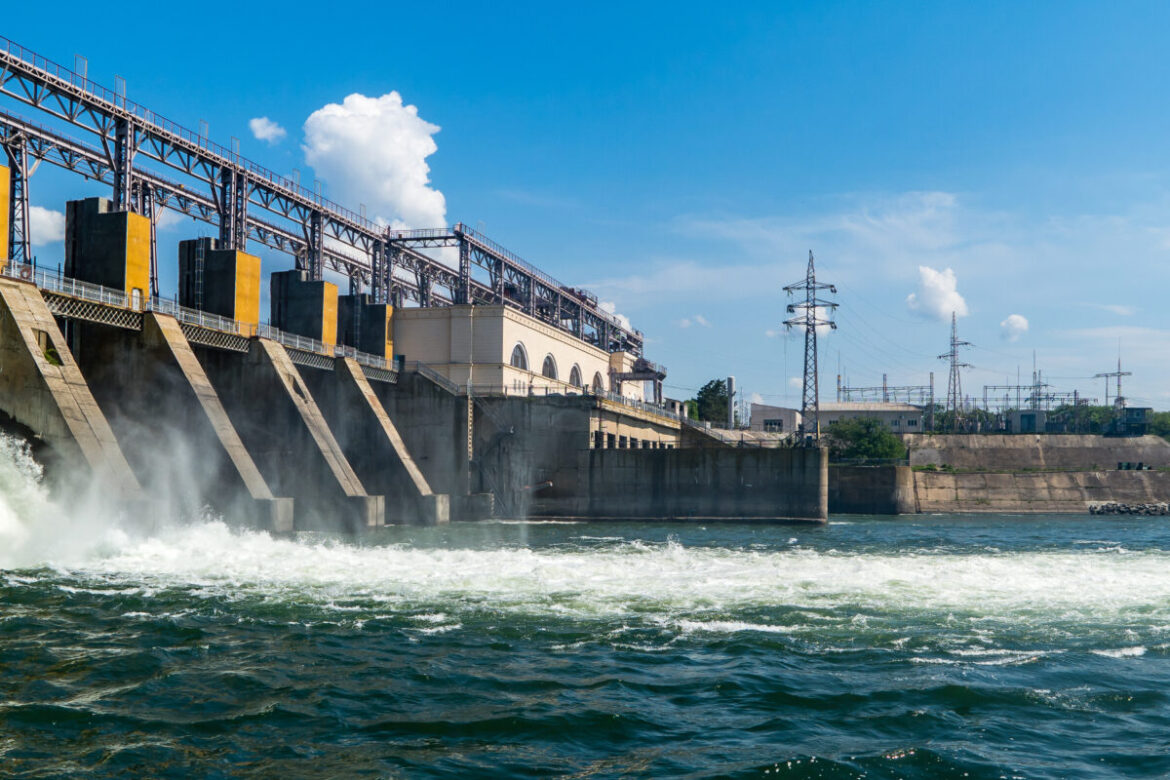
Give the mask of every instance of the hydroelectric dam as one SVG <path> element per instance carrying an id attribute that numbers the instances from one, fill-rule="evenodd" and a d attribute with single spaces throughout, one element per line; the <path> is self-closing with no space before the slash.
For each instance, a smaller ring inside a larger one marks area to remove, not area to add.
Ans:
<path id="1" fill-rule="evenodd" d="M 124 85 L 112 91 L 0 37 L 0 291 L 0 424 L 26 439 L 58 492 L 95 489 L 131 507 L 167 502 L 206 507 L 268 531 L 358 531 L 391 523 L 434 524 L 491 517 L 824 522 L 828 511 L 827 453 L 819 448 L 735 448 L 692 422 L 661 393 L 666 370 L 645 357 L 643 334 L 602 309 L 592 292 L 560 283 L 465 224 L 426 230 L 392 230 L 246 158 L 126 98 Z M 44 162 L 109 186 L 109 195 L 67 201 L 64 264 L 57 270 L 33 262 L 30 237 L 30 188 Z M 180 241 L 177 258 L 159 256 L 159 217 L 168 209 L 213 227 L 214 235 Z M 159 292 L 159 267 L 177 263 L 178 289 L 172 298 Z M 260 248 L 288 257 L 286 267 L 261 270 Z M 268 289 L 269 316 L 261 318 L 262 290 Z"/>

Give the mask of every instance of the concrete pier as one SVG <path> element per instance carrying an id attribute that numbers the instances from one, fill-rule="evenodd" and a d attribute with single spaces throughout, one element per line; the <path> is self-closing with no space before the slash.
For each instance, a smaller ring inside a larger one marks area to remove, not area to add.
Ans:
<path id="1" fill-rule="evenodd" d="M 256 335 L 259 323 L 261 267 L 260 257 L 236 250 L 220 248 L 217 240 L 210 237 L 179 242 L 179 305 L 218 315 L 239 322 L 243 327 L 243 335 Z"/>
<path id="2" fill-rule="evenodd" d="M 104 198 L 90 198 L 84 200 L 67 202 L 66 214 L 65 276 L 123 291 L 130 297 L 133 308 L 141 308 L 142 302 L 150 296 L 150 220 L 134 212 L 114 211 L 111 201 Z"/>
<path id="3" fill-rule="evenodd" d="M 392 323 L 393 307 L 388 304 L 373 303 L 370 294 L 346 295 L 338 297 L 338 321 L 337 334 L 341 343 L 366 353 L 389 359 L 393 358 L 393 339 Z"/>
<path id="4" fill-rule="evenodd" d="M 354 359 L 336 358 L 334 372 L 306 370 L 302 373 L 342 450 L 367 489 L 387 497 L 386 522 L 429 525 L 447 523 L 450 516 L 449 495 L 435 494 L 408 449 L 396 426 L 386 411 L 360 366 Z"/>
<path id="5" fill-rule="evenodd" d="M 336 285 L 329 282 L 310 279 L 306 271 L 293 270 L 272 273 L 270 278 L 271 324 L 278 329 L 333 345 L 337 343 L 337 332 L 338 290 Z"/>
<path id="6" fill-rule="evenodd" d="M 303 378 L 280 343 L 264 339 L 251 339 L 247 354 L 201 347 L 196 353 L 247 449 L 274 493 L 295 498 L 295 530 L 345 530 L 353 532 L 384 525 L 385 507 L 382 495 L 369 495 L 332 432 Z"/>
<path id="7" fill-rule="evenodd" d="M 108 494 L 124 501 L 140 501 L 145 497 L 106 419 L 89 388 L 40 292 L 32 285 L 0 277 L 0 409 L 8 418 L 7 423 L 36 438 L 38 455 L 53 483 L 79 492 L 90 479 L 108 486 Z"/>
<path id="8" fill-rule="evenodd" d="M 189 512 L 207 504 L 225 517 L 262 529 L 280 532 L 293 531 L 293 499 L 275 497 L 232 424 L 223 405 L 174 317 L 146 312 L 141 331 L 81 322 L 75 324 L 79 365 L 142 484 L 155 495 L 167 498 L 178 512 Z"/>

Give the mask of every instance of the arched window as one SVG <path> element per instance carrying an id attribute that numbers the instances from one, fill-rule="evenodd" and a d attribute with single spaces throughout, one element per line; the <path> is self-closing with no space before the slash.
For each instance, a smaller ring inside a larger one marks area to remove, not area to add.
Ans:
<path id="1" fill-rule="evenodd" d="M 571 370 L 570 374 L 569 383 L 574 387 L 582 387 L 582 378 L 580 370 L 578 366 L 574 365 Z"/>
<path id="2" fill-rule="evenodd" d="M 554 380 L 558 378 L 556 364 L 551 354 L 545 357 L 542 367 L 542 375 L 548 378 L 554 379 Z"/>
<path id="3" fill-rule="evenodd" d="M 602 377 L 600 373 L 595 373 L 592 384 L 592 388 L 594 392 L 601 393 L 605 390 Z"/>
<path id="4" fill-rule="evenodd" d="M 528 362 L 526 353 L 522 343 L 517 343 L 513 350 L 510 361 L 510 366 L 524 370 L 528 370 Z"/>

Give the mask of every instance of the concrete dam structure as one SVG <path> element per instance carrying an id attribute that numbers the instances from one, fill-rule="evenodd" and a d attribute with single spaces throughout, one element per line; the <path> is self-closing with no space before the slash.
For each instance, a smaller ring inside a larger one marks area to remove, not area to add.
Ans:
<path id="1" fill-rule="evenodd" d="M 76 489 L 70 482 L 99 481 L 127 503 L 165 497 L 180 510 L 206 504 L 232 518 L 272 531 L 316 530 L 357 532 L 390 522 L 429 524 L 498 516 L 615 519 L 791 520 L 819 522 L 827 518 L 827 460 L 824 450 L 735 449 L 714 441 L 682 449 L 679 444 L 703 433 L 661 409 L 590 394 L 509 394 L 506 388 L 461 388 L 425 363 L 400 368 L 383 357 L 160 300 L 138 300 L 124 290 L 133 262 L 118 266 L 105 257 L 92 267 L 70 255 L 70 269 L 107 283 L 69 279 L 9 263 L 0 277 L 0 406 L 5 426 L 34 442 L 53 482 L 62 490 Z M 70 205 L 70 217 L 126 219 L 100 202 Z M 137 251 L 119 230 L 105 238 L 110 255 Z M 306 281 L 274 274 L 273 299 Z M 232 278 L 252 262 L 245 256 L 217 273 Z M 235 299 L 235 310 L 256 311 L 253 302 Z M 244 284 L 241 297 L 259 288 Z M 309 326 L 320 327 L 315 308 Z M 203 270 L 210 285 L 218 276 Z"/>
<path id="2" fill-rule="evenodd" d="M 561 283 L 465 225 L 419 230 L 392 230 L 225 148 L 57 64 L 0 38 L 0 239 L 0 424 L 29 441 L 57 491 L 94 486 L 123 504 L 166 502 L 185 512 L 208 506 L 227 517 L 272 531 L 319 530 L 357 532 L 390 523 L 440 523 L 493 516 L 731 520 L 823 522 L 828 515 L 826 459 L 820 449 L 741 452 L 682 419 L 661 394 L 666 370 L 645 358 L 643 334 L 602 308 L 591 292 Z M 31 175 L 44 163 L 110 186 L 110 196 L 67 202 L 63 267 L 53 273 L 33 260 L 29 231 Z M 211 226 L 215 235 L 180 241 L 176 257 L 160 257 L 157 220 L 166 209 Z M 160 294 L 160 267 L 178 270 L 175 297 Z M 259 250 L 287 255 L 290 264 L 263 272 Z M 16 104 L 37 113 L 33 122 L 8 109 Z"/>

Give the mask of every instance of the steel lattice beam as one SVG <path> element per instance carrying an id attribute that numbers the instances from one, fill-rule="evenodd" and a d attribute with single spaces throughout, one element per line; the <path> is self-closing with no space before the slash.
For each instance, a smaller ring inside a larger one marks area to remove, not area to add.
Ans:
<path id="1" fill-rule="evenodd" d="M 28 139 L 30 155 L 112 185 L 115 205 L 140 211 L 167 207 L 219 226 L 225 244 L 242 250 L 250 239 L 297 256 L 298 265 L 319 279 L 324 268 L 337 271 L 361 284 L 368 283 L 379 300 L 412 297 L 424 306 L 459 302 L 504 304 L 522 310 L 607 351 L 642 352 L 643 337 L 597 307 L 596 298 L 564 286 L 491 241 L 460 224 L 454 228 L 406 234 L 390 230 L 315 193 L 125 98 L 0 36 L 0 94 L 96 135 L 99 149 L 39 128 Z M 417 250 L 450 246 L 461 247 L 458 270 Z M 176 185 L 143 166 L 150 162 L 175 170 L 196 181 L 194 186 Z M 289 229 L 256 220 L 250 213 L 249 203 L 295 224 Z M 488 270 L 490 285 L 470 277 L 472 264 Z M 12 125 L 16 119 L 0 112 L 0 121 Z M 150 187 L 151 204 L 144 201 L 144 186 Z"/>

